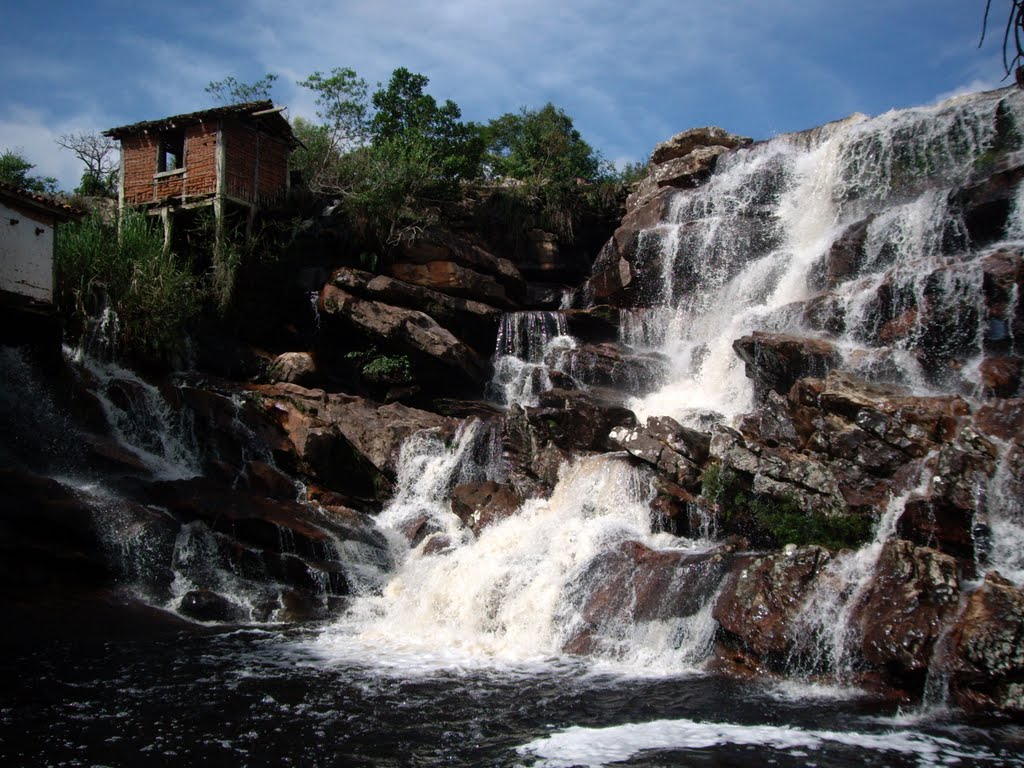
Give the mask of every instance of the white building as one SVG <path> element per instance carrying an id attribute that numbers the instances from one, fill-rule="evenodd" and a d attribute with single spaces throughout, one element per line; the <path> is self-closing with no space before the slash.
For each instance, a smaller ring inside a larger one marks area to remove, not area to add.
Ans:
<path id="1" fill-rule="evenodd" d="M 76 215 L 78 211 L 63 202 L 0 182 L 0 287 L 5 303 L 53 305 L 54 299 L 54 261 L 55 231 L 57 224 Z"/>

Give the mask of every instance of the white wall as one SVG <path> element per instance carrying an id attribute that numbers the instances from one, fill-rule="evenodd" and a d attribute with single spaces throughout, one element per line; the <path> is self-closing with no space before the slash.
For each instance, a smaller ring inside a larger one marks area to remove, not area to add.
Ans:
<path id="1" fill-rule="evenodd" d="M 52 225 L 43 223 L 0 202 L 0 290 L 16 293 L 36 299 L 49 302 L 53 301 L 54 268 L 53 264 L 54 230 Z"/>

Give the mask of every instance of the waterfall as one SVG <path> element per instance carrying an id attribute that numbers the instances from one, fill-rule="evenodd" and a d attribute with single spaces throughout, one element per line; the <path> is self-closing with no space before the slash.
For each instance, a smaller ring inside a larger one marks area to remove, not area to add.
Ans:
<path id="1" fill-rule="evenodd" d="M 962 264 L 985 255 L 987 249 L 972 249 L 964 225 L 950 203 L 951 192 L 984 164 L 996 141 L 997 110 L 1004 109 L 1018 125 L 1024 118 L 1024 97 L 997 92 L 923 108 L 891 112 L 870 120 L 861 115 L 802 134 L 786 135 L 721 158 L 717 171 L 703 187 L 676 193 L 664 222 L 640 235 L 638 262 L 661 277 L 647 285 L 643 300 L 650 308 L 631 315 L 623 328 L 623 342 L 658 348 L 672 360 L 670 382 L 662 389 L 630 403 L 638 416 L 671 415 L 684 421 L 708 409 L 732 417 L 751 410 L 753 390 L 731 345 L 734 340 L 754 330 L 811 334 L 822 332 L 808 325 L 805 301 L 826 287 L 841 350 L 857 372 L 907 384 L 924 393 L 933 388 L 971 390 L 969 360 L 980 354 L 984 335 L 978 307 L 980 271 Z M 831 251 L 854 225 L 867 229 L 858 262 L 823 279 Z M 936 317 L 948 314 L 944 335 L 923 327 L 924 306 Z M 1019 216 L 1011 216 L 1008 237 L 1020 228 Z M 897 321 L 911 326 L 893 339 Z"/>
<path id="2" fill-rule="evenodd" d="M 595 620 L 592 609 L 607 578 L 615 577 L 620 548 L 635 545 L 672 555 L 694 555 L 696 572 L 708 560 L 692 544 L 666 534 L 652 534 L 649 503 L 653 495 L 651 477 L 614 454 L 584 459 L 566 467 L 550 498 L 527 500 L 516 514 L 489 525 L 474 539 L 449 510 L 448 489 L 465 477 L 465 460 L 481 442 L 480 424 L 472 422 L 450 446 L 430 434 L 420 434 L 404 444 L 397 493 L 377 522 L 393 531 L 402 529 L 412 517 L 427 515 L 434 523 L 435 536 L 449 536 L 451 548 L 438 555 L 425 542 L 410 549 L 396 533 L 391 540 L 404 548 L 401 566 L 378 596 L 366 596 L 321 639 L 321 646 L 339 654 L 352 642 L 388 653 L 468 658 L 517 663 L 533 662 L 557 657 L 585 631 L 596 631 L 596 655 L 616 664 L 647 668 L 676 669 L 693 668 L 709 654 L 715 625 L 709 614 L 719 576 L 712 572 L 705 592 L 684 615 L 622 622 L 613 611 L 608 621 Z M 683 589 L 690 573 L 683 567 L 671 571 Z M 472 474 L 479 477 L 480 464 Z"/>
<path id="3" fill-rule="evenodd" d="M 536 406 L 541 392 L 552 388 L 551 372 L 557 367 L 554 362 L 559 350 L 573 347 L 576 343 L 568 333 L 565 317 L 559 312 L 549 311 L 510 312 L 503 315 L 497 336 L 494 357 L 494 375 L 488 387 L 488 397 L 502 404 L 511 405 Z"/>

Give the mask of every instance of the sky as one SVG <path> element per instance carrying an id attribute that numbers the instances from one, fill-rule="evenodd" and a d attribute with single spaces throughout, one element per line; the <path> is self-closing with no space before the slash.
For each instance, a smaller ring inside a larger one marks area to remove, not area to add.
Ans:
<path id="1" fill-rule="evenodd" d="M 861 112 L 874 116 L 894 108 L 924 105 L 963 92 L 1005 86 L 1001 42 L 1011 0 L 995 0 L 985 45 L 978 49 L 985 0 L 503 0 L 241 0 L 159 3 L 113 0 L 51 0 L 46 3 L 6 0 L 0 20 L 0 148 L 14 150 L 36 165 L 33 174 L 55 176 L 64 190 L 78 185 L 81 162 L 54 142 L 62 134 L 103 129 L 215 106 L 204 86 L 229 75 L 249 83 L 271 72 L 279 77 L 272 96 L 291 116 L 316 117 L 311 93 L 296 83 L 313 72 L 349 66 L 373 86 L 401 66 L 429 77 L 427 91 L 439 101 L 451 99 L 461 107 L 464 119 L 485 122 L 504 113 L 554 103 L 572 117 L 582 136 L 608 160 L 619 164 L 647 159 L 655 144 L 691 127 L 714 125 L 760 140 Z"/>

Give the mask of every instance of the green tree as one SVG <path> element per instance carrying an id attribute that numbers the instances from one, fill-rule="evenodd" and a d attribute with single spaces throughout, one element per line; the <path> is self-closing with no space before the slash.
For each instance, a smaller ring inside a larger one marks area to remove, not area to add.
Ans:
<path id="1" fill-rule="evenodd" d="M 442 188 L 459 179 L 469 179 L 478 176 L 483 149 L 483 142 L 480 129 L 472 123 L 461 123 L 461 111 L 458 105 L 450 99 L 439 105 L 434 97 L 424 92 L 430 80 L 425 75 L 414 73 L 403 67 L 394 70 L 387 87 L 378 89 L 372 96 L 372 103 L 376 110 L 371 122 L 374 147 L 416 156 L 420 159 L 430 158 Z"/>
<path id="2" fill-rule="evenodd" d="M 7 148 L 0 156 L 0 181 L 34 192 L 42 194 L 57 194 L 57 179 L 53 177 L 45 177 L 28 174 L 35 166 L 21 155 Z"/>
<path id="3" fill-rule="evenodd" d="M 604 170 L 600 155 L 586 142 L 575 128 L 572 119 L 561 109 L 549 102 L 539 109 L 530 110 L 524 107 L 517 113 L 507 113 L 489 123 L 485 131 L 488 147 L 486 162 L 492 174 L 519 179 L 533 179 L 546 182 L 572 182 L 578 179 L 594 182 Z"/>
<path id="4" fill-rule="evenodd" d="M 218 81 L 210 81 L 204 90 L 217 102 L 225 105 L 250 102 L 261 100 L 270 100 L 274 84 L 278 79 L 277 74 L 268 74 L 253 83 L 247 83 L 230 76 Z"/>
<path id="5" fill-rule="evenodd" d="M 316 124 L 299 116 L 292 121 L 292 128 L 303 145 L 292 154 L 292 166 L 301 171 L 306 184 L 316 193 L 345 194 L 351 192 L 358 179 L 357 168 L 361 165 L 351 156 L 355 151 L 368 143 L 370 135 L 369 123 L 368 85 L 353 69 L 338 67 L 326 74 L 315 72 L 297 84 L 315 93 L 316 112 L 322 123 Z"/>

